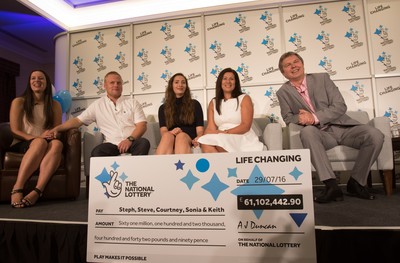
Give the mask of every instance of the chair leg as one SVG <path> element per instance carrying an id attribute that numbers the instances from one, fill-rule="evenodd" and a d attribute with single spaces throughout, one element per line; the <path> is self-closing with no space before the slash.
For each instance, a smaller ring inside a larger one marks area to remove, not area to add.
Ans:
<path id="1" fill-rule="evenodd" d="M 385 191 L 387 196 L 391 196 L 393 191 L 393 186 L 392 181 L 393 183 L 393 178 L 392 171 L 390 170 L 384 170 L 383 173 L 383 180 Z"/>
<path id="2" fill-rule="evenodd" d="M 86 177 L 86 198 L 90 197 L 89 196 L 89 178 L 91 177 L 87 176 Z"/>
<path id="3" fill-rule="evenodd" d="M 368 188 L 372 188 L 372 174 L 371 169 L 370 171 L 367 178 L 367 184 Z"/>

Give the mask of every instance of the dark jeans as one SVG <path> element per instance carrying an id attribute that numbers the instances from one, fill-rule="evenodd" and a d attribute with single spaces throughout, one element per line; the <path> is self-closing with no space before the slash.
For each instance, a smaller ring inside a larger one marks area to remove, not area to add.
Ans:
<path id="1" fill-rule="evenodd" d="M 91 153 L 92 158 L 93 157 L 106 156 L 116 156 L 120 155 L 117 145 L 110 143 L 102 143 L 94 148 Z M 150 144 L 148 140 L 144 138 L 140 138 L 133 141 L 133 142 L 127 153 L 131 152 L 131 155 L 147 155 L 149 151 L 150 147 Z"/>

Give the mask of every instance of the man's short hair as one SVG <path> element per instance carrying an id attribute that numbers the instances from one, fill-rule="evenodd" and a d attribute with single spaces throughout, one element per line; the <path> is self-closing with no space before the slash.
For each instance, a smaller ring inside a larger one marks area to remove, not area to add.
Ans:
<path id="1" fill-rule="evenodd" d="M 279 60 L 279 65 L 278 65 L 281 72 L 282 74 L 283 72 L 283 60 L 293 55 L 297 56 L 304 65 L 304 61 L 303 58 L 297 53 L 292 51 L 288 51 L 290 52 L 287 52 L 282 55 L 281 56 Z"/>

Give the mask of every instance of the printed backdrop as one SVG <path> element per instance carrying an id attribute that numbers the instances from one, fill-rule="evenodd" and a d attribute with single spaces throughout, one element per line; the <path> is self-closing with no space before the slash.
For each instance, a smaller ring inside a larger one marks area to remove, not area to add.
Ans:
<path id="1" fill-rule="evenodd" d="M 187 76 L 194 97 L 199 100 L 205 113 L 208 104 L 215 94 L 215 82 L 219 72 L 226 67 L 231 67 L 239 73 L 243 90 L 252 97 L 256 117 L 267 116 L 283 125 L 276 92 L 285 80 L 278 69 L 278 61 L 281 54 L 287 51 L 295 51 L 300 53 L 304 59 L 307 72 L 328 72 L 342 93 L 350 110 L 366 110 L 370 116 L 386 116 L 390 118 L 393 128 L 397 128 L 397 114 L 400 109 L 400 103 L 397 99 L 400 95 L 400 53 L 399 49 L 400 35 L 397 16 L 400 12 L 400 0 L 369 0 L 365 1 L 357 0 L 307 4 L 277 8 L 253 10 L 241 10 L 229 13 L 207 15 L 115 27 L 82 32 L 71 33 L 70 40 L 69 80 L 68 87 L 74 100 L 70 111 L 74 115 L 82 109 L 83 105 L 104 94 L 103 83 L 105 74 L 113 69 L 122 75 L 124 82 L 124 96 L 134 96 L 142 104 L 149 120 L 158 120 L 157 114 L 158 108 L 162 103 L 167 82 L 174 73 L 181 72 Z"/>

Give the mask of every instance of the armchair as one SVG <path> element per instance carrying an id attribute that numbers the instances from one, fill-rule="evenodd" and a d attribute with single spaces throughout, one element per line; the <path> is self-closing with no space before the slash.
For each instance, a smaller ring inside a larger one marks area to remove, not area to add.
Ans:
<path id="1" fill-rule="evenodd" d="M 376 117 L 370 120 L 367 112 L 363 111 L 348 111 L 346 114 L 363 124 L 368 124 L 373 126 L 380 130 L 384 135 L 384 143 L 381 152 L 376 161 L 372 166 L 370 170 L 377 170 L 383 173 L 383 181 L 386 194 L 391 196 L 392 192 L 392 184 L 393 156 L 391 139 L 390 122 L 387 117 Z M 332 167 L 334 171 L 347 171 L 351 170 L 358 154 L 358 150 L 344 145 L 339 145 L 327 151 L 328 157 L 331 162 Z M 302 149 L 303 147 L 300 138 L 300 131 L 303 126 L 295 124 L 289 124 L 288 130 L 289 134 L 289 147 L 292 149 Z"/>
<path id="2" fill-rule="evenodd" d="M 62 135 L 62 140 L 64 144 L 63 153 L 60 165 L 48 183 L 43 193 L 43 199 L 53 199 L 66 198 L 75 199 L 79 196 L 80 192 L 81 166 L 81 135 L 79 129 L 70 129 Z M 21 154 L 8 151 L 13 139 L 9 124 L 10 123 L 0 123 L 0 201 L 10 201 L 10 194 L 17 177 L 19 168 L 23 155 Z M 24 194 L 29 193 L 36 185 L 38 174 L 36 171 L 25 185 Z"/>

